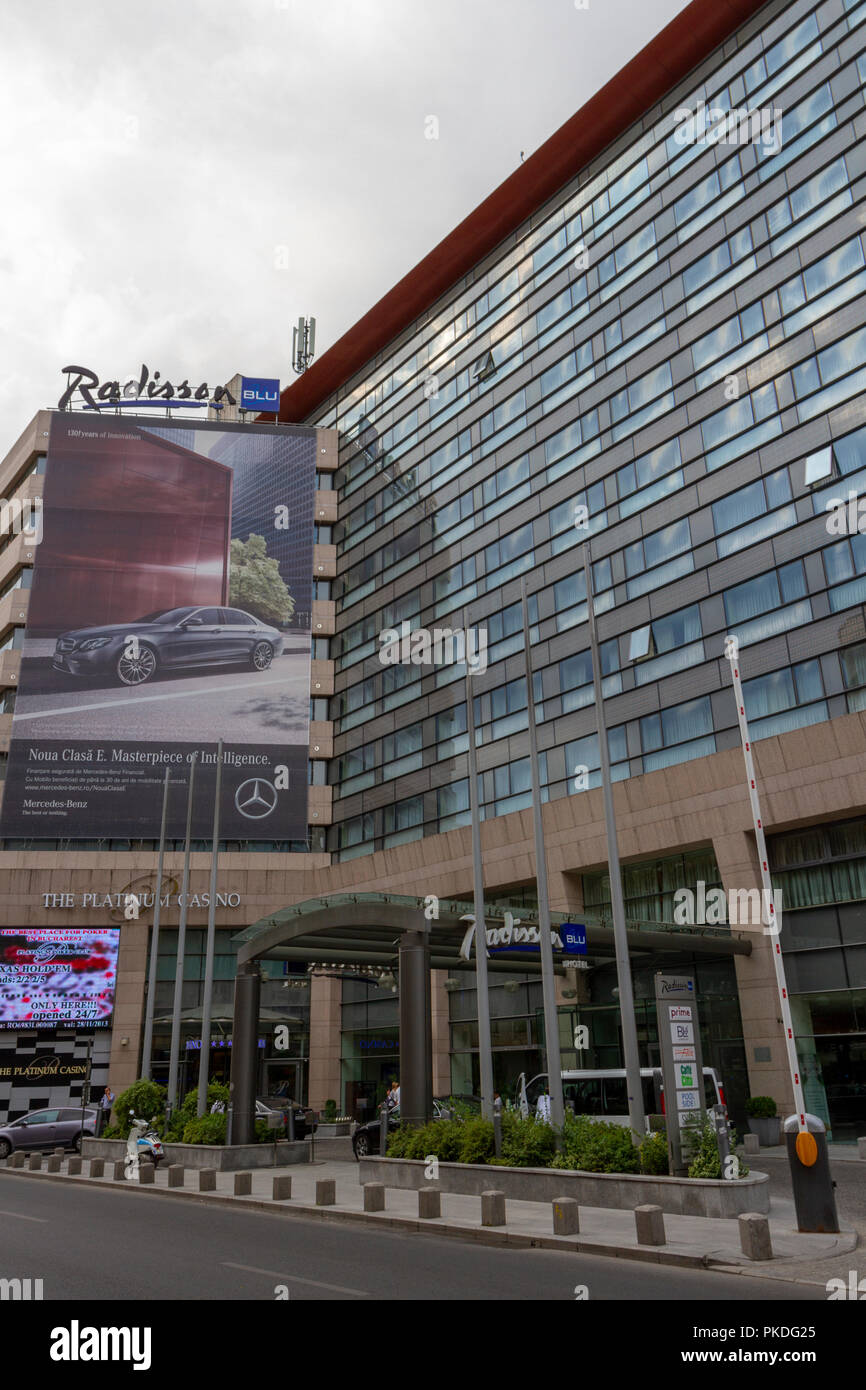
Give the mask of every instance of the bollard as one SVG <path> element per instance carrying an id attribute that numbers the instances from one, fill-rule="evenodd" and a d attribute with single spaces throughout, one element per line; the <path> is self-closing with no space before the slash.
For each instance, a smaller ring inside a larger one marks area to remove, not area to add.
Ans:
<path id="1" fill-rule="evenodd" d="M 168 1186 L 170 1189 L 179 1188 L 183 1188 L 184 1184 L 185 1170 L 183 1164 L 173 1164 L 168 1167 Z"/>
<path id="2" fill-rule="evenodd" d="M 82 1160 L 80 1156 L 75 1155 L 70 1157 L 67 1169 L 67 1175 L 80 1175 L 82 1172 Z"/>
<path id="3" fill-rule="evenodd" d="M 744 1150 L 747 1155 L 757 1155 L 760 1150 L 760 1142 L 758 1134 L 748 1133 L 744 1137 Z"/>
<path id="4" fill-rule="evenodd" d="M 28 1165 L 28 1169 L 31 1171 L 40 1171 L 42 1164 L 42 1157 L 41 1153 L 38 1152 L 29 1154 Z"/>
<path id="5" fill-rule="evenodd" d="M 151 1163 L 144 1162 L 140 1164 L 138 1179 L 140 1184 L 154 1184 L 155 1180 L 155 1166 Z"/>
<path id="6" fill-rule="evenodd" d="M 418 1215 L 420 1219 L 436 1219 L 441 1217 L 441 1193 L 440 1189 L 432 1187 L 418 1189 Z"/>
<path id="7" fill-rule="evenodd" d="M 664 1216 L 661 1206 L 646 1204 L 634 1209 L 637 1239 L 637 1245 L 660 1246 L 665 1244 Z"/>
<path id="8" fill-rule="evenodd" d="M 104 1166 L 105 1160 L 98 1158 L 90 1159 L 89 1176 L 93 1178 L 97 1177 L 101 1178 L 104 1173 Z"/>
<path id="9" fill-rule="evenodd" d="M 859 1137 L 857 1141 L 858 1147 L 858 1158 L 866 1161 L 866 1137 Z"/>
<path id="10" fill-rule="evenodd" d="M 21 1168 L 25 1166 L 26 1156 L 23 1151 L 15 1151 L 12 1155 L 10 1162 L 10 1166 L 13 1168 Z"/>
<path id="11" fill-rule="evenodd" d="M 759 1261 L 771 1260 L 773 1256 L 768 1220 L 766 1216 L 755 1213 L 748 1213 L 738 1216 L 741 1250 L 750 1260 Z"/>
<path id="12" fill-rule="evenodd" d="M 55 1147 L 53 1151 L 53 1156 L 58 1156 L 62 1159 L 65 1155 L 66 1150 L 62 1147 Z"/>
<path id="13" fill-rule="evenodd" d="M 233 1190 L 235 1196 L 242 1196 L 251 1195 L 251 1180 L 252 1176 L 250 1172 L 235 1172 L 234 1177 Z"/>
<path id="14" fill-rule="evenodd" d="M 553 1220 L 553 1234 L 567 1236 L 578 1234 L 580 1230 L 579 1219 L 579 1205 L 576 1199 L 566 1197 L 561 1197 L 554 1200 L 552 1204 Z"/>
<path id="15" fill-rule="evenodd" d="M 199 1171 L 199 1192 L 210 1192 L 216 1190 L 216 1178 L 217 1174 L 215 1169 L 204 1168 Z"/>
<path id="16" fill-rule="evenodd" d="M 372 1182 L 363 1185 L 363 1208 L 365 1212 L 376 1212 L 385 1210 L 385 1184 Z"/>
<path id="17" fill-rule="evenodd" d="M 481 1193 L 481 1227 L 489 1227 L 506 1225 L 506 1206 L 505 1193 L 498 1190 L 489 1190 Z"/>
<path id="18" fill-rule="evenodd" d="M 334 1179 L 321 1179 L 316 1182 L 316 1189 L 315 1204 L 319 1206 L 335 1205 L 336 1197 L 336 1183 Z"/>
<path id="19" fill-rule="evenodd" d="M 116 1181 L 125 1179 L 125 1161 L 121 1159 L 113 1161 L 109 1175 Z"/>
<path id="20" fill-rule="evenodd" d="M 386 1156 L 388 1144 L 388 1114 L 387 1105 L 384 1104 L 380 1112 L 379 1127 L 379 1152 L 380 1156 Z"/>
<path id="21" fill-rule="evenodd" d="M 797 1218 L 797 1229 L 801 1232 L 839 1232 L 839 1225 L 835 1201 L 834 1184 L 830 1170 L 825 1125 L 821 1119 L 806 1112 L 805 1117 L 806 1130 L 800 1134 L 797 1115 L 787 1117 L 783 1127 Z"/>
<path id="22" fill-rule="evenodd" d="M 48 1157 L 46 1165 L 46 1171 L 50 1173 L 56 1173 L 60 1172 L 61 1164 L 61 1158 L 55 1153 Z"/>
<path id="23" fill-rule="evenodd" d="M 287 1200 L 291 1199 L 292 1191 L 292 1179 L 290 1175 L 286 1174 L 279 1174 L 274 1176 L 272 1198 L 275 1201 Z"/>

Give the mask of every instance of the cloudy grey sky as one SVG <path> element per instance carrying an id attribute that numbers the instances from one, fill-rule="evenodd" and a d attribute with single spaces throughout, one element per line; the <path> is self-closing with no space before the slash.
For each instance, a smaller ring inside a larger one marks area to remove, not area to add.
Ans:
<path id="1" fill-rule="evenodd" d="M 0 90 L 4 214 L 0 223 L 0 457 L 39 407 L 55 404 L 63 384 L 58 369 L 70 362 L 90 366 L 103 380 L 138 371 L 142 361 L 174 379 L 222 381 L 238 370 L 290 380 L 291 326 L 302 312 L 318 318 L 318 356 L 395 282 L 541 143 L 684 7 L 684 0 L 591 0 L 584 11 L 571 0 L 179 0 L 4 0 Z M 425 139 L 425 117 L 438 116 L 439 140 Z"/>

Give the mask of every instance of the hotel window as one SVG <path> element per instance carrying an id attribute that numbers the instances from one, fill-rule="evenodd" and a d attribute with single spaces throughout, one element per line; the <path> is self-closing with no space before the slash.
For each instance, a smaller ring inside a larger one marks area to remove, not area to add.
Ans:
<path id="1" fill-rule="evenodd" d="M 620 513 L 621 518 L 631 515 L 681 487 L 683 480 L 679 439 L 675 438 L 621 468 L 615 474 Z"/>
<path id="2" fill-rule="evenodd" d="M 757 264 L 753 252 L 752 235 L 746 226 L 683 271 L 683 285 L 687 301 L 686 308 L 689 315 L 695 313 L 705 304 L 725 292 L 728 288 L 756 270 Z"/>
<path id="3" fill-rule="evenodd" d="M 619 292 L 658 260 L 654 223 L 651 222 L 618 246 L 598 263 L 598 271 L 602 302 Z"/>
<path id="4" fill-rule="evenodd" d="M 431 453 L 426 461 L 426 470 L 432 483 L 439 487 L 465 471 L 472 465 L 471 448 L 471 436 L 469 431 L 465 430 Z"/>
<path id="5" fill-rule="evenodd" d="M 465 703 L 455 706 L 436 716 L 436 729 L 437 761 L 450 759 L 466 751 L 468 746 L 468 740 Z"/>
<path id="6" fill-rule="evenodd" d="M 811 621 L 812 613 L 807 593 L 803 563 L 798 560 L 777 570 L 770 570 L 724 592 L 723 597 L 727 623 L 738 638 L 741 647 Z"/>
<path id="7" fill-rule="evenodd" d="M 491 665 L 522 649 L 524 644 L 522 610 L 521 602 L 517 602 L 491 615 L 487 620 L 488 644 L 488 664 Z M 538 624 L 537 595 L 533 594 L 528 599 L 530 625 Z"/>
<path id="8" fill-rule="evenodd" d="M 314 697 L 310 700 L 309 713 L 310 721 L 321 722 L 329 722 L 332 717 L 330 713 L 329 700 L 325 697 Z"/>
<path id="9" fill-rule="evenodd" d="M 634 668 L 635 684 L 640 686 L 690 667 L 704 660 L 701 619 L 699 605 L 693 605 L 654 621 L 646 627 L 632 631 L 629 658 L 636 663 Z"/>
<path id="10" fill-rule="evenodd" d="M 693 187 L 673 205 L 679 245 L 681 245 L 705 226 L 716 219 L 745 195 L 745 187 L 741 172 L 739 155 L 735 154 Z"/>
<path id="11" fill-rule="evenodd" d="M 480 774 L 482 810 L 482 818 L 504 815 L 530 807 L 532 798 L 530 761 L 527 757 Z M 542 801 L 547 800 L 546 783 L 547 778 L 546 755 L 543 751 L 538 758 Z"/>
<path id="12" fill-rule="evenodd" d="M 849 712 L 866 709 L 866 643 L 862 643 L 844 649 L 839 652 L 843 679 L 846 691 L 850 692 L 847 697 Z"/>
<path id="13" fill-rule="evenodd" d="M 707 471 L 715 471 L 731 460 L 781 434 L 782 429 L 774 383 L 771 381 L 702 420 L 700 426 L 705 451 Z"/>
<path id="14" fill-rule="evenodd" d="M 471 556 L 462 561 L 458 562 L 442 573 L 436 576 L 433 582 L 434 604 L 434 613 L 436 617 L 455 610 L 477 596 L 476 569 L 475 556 Z"/>
<path id="15" fill-rule="evenodd" d="M 374 849 L 374 817 L 370 814 L 364 814 L 332 827 L 331 836 L 332 841 L 341 861 L 373 853 Z"/>
<path id="16" fill-rule="evenodd" d="M 529 459 L 528 454 L 504 466 L 482 482 L 481 487 L 483 507 L 481 521 L 485 523 L 529 497 L 531 489 Z"/>
<path id="17" fill-rule="evenodd" d="M 759 182 L 768 179 L 801 155 L 837 126 L 831 90 L 828 84 L 824 84 L 792 108 L 785 108 L 782 120 L 782 140 L 773 145 L 756 142 Z"/>
<path id="18" fill-rule="evenodd" d="M 469 784 L 467 778 L 437 790 L 437 807 L 438 829 L 440 833 L 468 824 L 471 818 L 469 807 Z"/>
<path id="19" fill-rule="evenodd" d="M 719 383 L 723 377 L 769 348 L 769 341 L 764 329 L 764 318 L 761 303 L 757 302 L 725 322 L 711 332 L 696 340 L 691 349 L 698 390 Z"/>
<path id="20" fill-rule="evenodd" d="M 330 642 L 328 638 L 313 637 L 312 642 L 312 659 L 327 661 L 330 659 Z"/>
<path id="21" fill-rule="evenodd" d="M 483 457 L 503 444 L 526 427 L 526 411 L 525 390 L 521 390 L 507 399 L 479 420 L 481 443 L 479 449 L 479 457 Z"/>
<path id="22" fill-rule="evenodd" d="M 866 535 L 858 533 L 824 549 L 822 553 L 829 590 L 830 607 L 834 613 L 863 602 L 866 597 Z"/>
<path id="23" fill-rule="evenodd" d="M 382 741 L 383 757 L 382 780 L 386 781 L 418 770 L 422 765 L 423 758 L 422 747 L 422 726 L 420 722 L 406 727 L 384 737 Z"/>
<path id="24" fill-rule="evenodd" d="M 341 798 L 371 787 L 375 784 L 375 746 L 371 744 L 362 746 L 333 761 L 331 765 L 332 783 L 339 788 L 338 794 Z"/>
<path id="25" fill-rule="evenodd" d="M 589 340 L 541 374 L 540 381 L 540 389 L 545 411 L 551 411 L 563 402 L 587 387 L 595 380 L 591 342 Z"/>
<path id="26" fill-rule="evenodd" d="M 584 541 L 587 537 L 604 528 L 607 524 L 603 483 L 599 482 L 555 507 L 549 514 L 552 553 L 556 554 Z M 588 525 L 576 524 L 584 520 L 588 521 Z"/>
<path id="27" fill-rule="evenodd" d="M 515 268 L 489 288 L 476 302 L 476 324 L 481 325 L 482 320 L 491 316 L 490 323 L 495 322 L 510 306 L 509 301 L 519 299 L 520 284 L 519 271 Z"/>
<path id="28" fill-rule="evenodd" d="M 0 714 L 13 714 L 15 707 L 17 693 L 15 689 L 6 689 L 0 692 Z"/>
<path id="29" fill-rule="evenodd" d="M 643 773 L 653 771 L 698 757 L 707 756 L 715 752 L 715 738 L 713 732 L 711 704 L 708 695 L 640 719 L 640 733 L 643 752 Z"/>
<path id="30" fill-rule="evenodd" d="M 545 459 L 547 463 L 546 480 L 549 484 L 574 469 L 591 457 L 600 452 L 599 427 L 599 412 L 594 408 L 545 441 Z"/>
<path id="31" fill-rule="evenodd" d="M 370 678 L 360 682 L 355 683 L 333 698 L 331 706 L 331 718 L 341 720 L 341 733 L 372 717 L 375 711 L 376 687 L 376 678 Z"/>
<path id="32" fill-rule="evenodd" d="M 475 522 L 472 491 L 462 494 L 452 502 L 438 508 L 432 520 L 435 541 L 447 535 L 449 546 L 472 530 Z M 438 551 L 442 547 L 434 544 L 434 550 Z"/>
<path id="33" fill-rule="evenodd" d="M 626 388 L 614 394 L 610 402 L 613 441 L 618 441 L 674 407 L 671 369 L 669 363 L 664 363 L 647 373 Z"/>
<path id="34" fill-rule="evenodd" d="M 497 587 L 534 566 L 533 535 L 532 522 L 524 526 L 486 547 L 484 551 L 485 569 L 485 591 Z"/>
<path id="35" fill-rule="evenodd" d="M 837 216 L 854 202 L 845 160 L 841 157 L 766 210 L 768 228 L 771 234 L 770 255 L 773 260 L 815 230 Z"/>
<path id="36" fill-rule="evenodd" d="M 866 292 L 866 262 L 859 237 L 853 237 L 838 248 L 780 286 L 778 291 L 784 320 L 785 335 L 790 337 L 840 305 Z"/>
<path id="37" fill-rule="evenodd" d="M 791 500 L 791 490 L 787 469 L 783 468 L 742 488 L 713 504 L 711 508 L 719 558 L 725 557 L 796 524 L 796 509 Z"/>
<path id="38" fill-rule="evenodd" d="M 598 735 L 594 733 L 570 742 L 565 745 L 566 795 L 572 795 L 601 785 L 599 744 Z M 608 753 L 611 769 L 612 781 L 625 780 L 629 774 L 625 725 L 607 729 Z"/>
<path id="39" fill-rule="evenodd" d="M 813 418 L 852 396 L 860 396 L 866 387 L 866 329 L 862 327 L 792 369 L 791 373 L 795 394 L 799 403 L 797 408 L 798 418 L 803 421 Z"/>
<path id="40" fill-rule="evenodd" d="M 693 571 L 694 566 L 688 517 L 683 518 L 629 546 L 624 550 L 628 598 L 632 599 Z"/>
<path id="41" fill-rule="evenodd" d="M 405 665 L 401 663 L 384 667 L 382 675 L 382 686 L 383 696 L 382 707 L 385 712 L 406 704 L 420 697 L 421 691 L 421 681 L 423 668 L 412 665 Z"/>
<path id="42" fill-rule="evenodd" d="M 542 350 L 576 324 L 586 315 L 588 294 L 585 274 L 580 277 L 545 305 L 538 309 L 535 316 L 536 342 L 538 351 Z"/>
<path id="43" fill-rule="evenodd" d="M 605 359 L 605 370 L 611 371 L 663 334 L 667 328 L 661 292 L 650 295 L 639 304 L 606 327 L 604 331 Z"/>
<path id="44" fill-rule="evenodd" d="M 555 583 L 553 589 L 557 633 L 585 622 L 587 617 L 585 575 L 582 568 L 573 574 Z M 592 572 L 594 601 L 594 609 L 597 614 L 613 606 L 612 575 L 609 557 L 594 563 Z"/>
<path id="45" fill-rule="evenodd" d="M 817 20 L 814 14 L 810 15 L 786 34 L 761 57 L 744 71 L 745 90 L 751 94 L 770 77 L 778 73 L 790 63 L 785 75 L 786 81 L 790 81 L 798 72 L 804 69 L 820 56 L 821 50 Z M 790 62 L 799 55 L 799 61 Z"/>
<path id="46" fill-rule="evenodd" d="M 416 796 L 384 807 L 384 847 L 388 848 L 419 839 L 423 837 L 424 796 Z"/>
<path id="47" fill-rule="evenodd" d="M 828 715 L 819 662 L 811 660 L 743 683 L 745 706 L 751 738 L 757 740 L 826 720 Z"/>
<path id="48" fill-rule="evenodd" d="M 490 743 L 528 728 L 526 680 L 521 676 L 474 699 L 474 717 L 480 743 Z M 541 701 L 542 689 L 541 673 L 536 673 L 533 682 L 534 697 L 536 704 Z"/>

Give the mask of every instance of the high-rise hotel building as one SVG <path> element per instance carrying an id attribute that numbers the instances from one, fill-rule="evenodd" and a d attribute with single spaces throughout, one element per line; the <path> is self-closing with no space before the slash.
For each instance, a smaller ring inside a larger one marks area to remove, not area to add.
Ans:
<path id="1" fill-rule="evenodd" d="M 464 667 L 381 661 L 384 631 L 471 628 L 484 635 L 486 668 L 472 677 L 488 911 L 532 914 L 536 891 L 520 590 L 526 580 L 551 908 L 583 921 L 611 922 L 584 571 L 588 545 L 628 924 L 653 943 L 631 956 L 643 1063 L 657 1062 L 652 973 L 672 967 L 694 973 L 702 1005 L 705 1061 L 720 1068 L 736 1116 L 749 1092 L 790 1102 L 769 937 L 761 929 L 678 924 L 676 890 L 745 892 L 761 885 L 725 637 L 737 637 L 774 883 L 782 892 L 782 943 L 808 1104 L 841 1140 L 865 1131 L 866 1087 L 866 537 L 858 530 L 856 493 L 866 491 L 866 222 L 866 0 L 732 0 L 715 6 L 696 0 L 282 395 L 281 421 L 338 432 L 338 469 L 319 481 L 315 504 L 328 519 L 315 564 L 310 845 L 228 845 L 220 877 L 241 901 L 219 915 L 228 992 L 234 932 L 288 903 L 337 892 L 472 898 Z M 313 1104 L 371 1102 L 400 1065 L 393 992 L 333 967 L 297 978 L 297 1079 Z M 0 849 L 4 921 L 42 921 L 42 895 L 92 876 L 122 884 L 153 867 L 152 846 L 28 843 Z M 616 974 L 609 951 L 559 980 L 561 1039 L 566 1065 L 621 1066 Z M 538 979 L 491 977 L 496 1083 L 503 1092 L 544 1067 Z M 473 978 L 436 972 L 433 996 L 436 1094 L 479 1086 Z M 147 921 L 127 931 L 119 1012 L 111 1044 L 112 1085 L 137 1072 Z M 8 690 L 17 626 L 0 592 L 0 677 Z M 278 1069 L 263 1022 L 263 1087 Z M 590 1024 L 590 1050 L 574 1052 L 574 1023 Z M 193 1011 L 201 990 L 193 970 L 186 997 Z M 193 875 L 204 888 L 208 859 L 201 855 Z M 287 980 L 270 981 L 272 1012 Z M 174 973 L 167 933 L 164 990 Z"/>

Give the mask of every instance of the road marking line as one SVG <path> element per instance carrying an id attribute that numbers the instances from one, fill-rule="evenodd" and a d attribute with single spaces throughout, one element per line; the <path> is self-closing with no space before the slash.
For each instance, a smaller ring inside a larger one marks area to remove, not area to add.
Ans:
<path id="1" fill-rule="evenodd" d="M 32 720 L 88 710 L 109 708 L 115 706 L 126 706 L 141 703 L 193 697 L 201 698 L 203 694 L 221 693 L 244 689 L 254 695 L 261 687 L 287 684 L 285 679 L 267 681 L 256 681 L 253 687 L 248 683 L 226 687 L 209 688 L 206 692 L 199 689 L 187 692 L 137 697 L 57 708 L 31 714 L 17 714 L 19 721 Z"/>
<path id="2" fill-rule="evenodd" d="M 6 1211 L 0 1211 L 0 1216 L 15 1218 L 33 1222 L 46 1223 L 50 1219 L 44 1218 L 39 1218 L 14 1212 Z"/>
<path id="3" fill-rule="evenodd" d="M 233 1268 L 274 1278 L 280 1282 L 295 1282 L 361 1298 L 370 1296 L 368 1292 L 322 1282 L 241 1264 L 223 1261 L 224 1267 Z"/>

